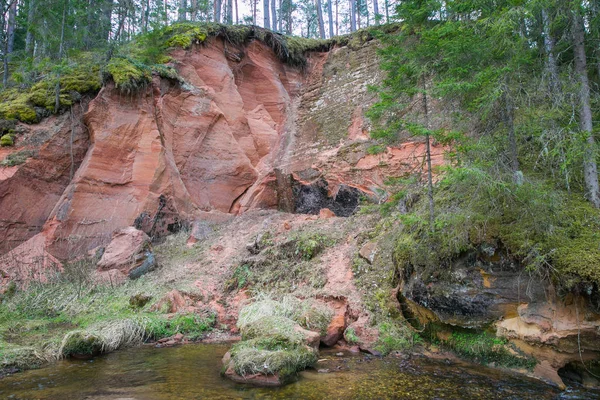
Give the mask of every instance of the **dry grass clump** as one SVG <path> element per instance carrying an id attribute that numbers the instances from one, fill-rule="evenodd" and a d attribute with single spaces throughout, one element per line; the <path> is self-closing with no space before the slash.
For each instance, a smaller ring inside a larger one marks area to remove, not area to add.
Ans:
<path id="1" fill-rule="evenodd" d="M 275 300 L 267 295 L 263 294 L 258 294 L 255 301 L 241 309 L 238 318 L 238 327 L 243 331 L 245 327 L 253 323 L 266 317 L 284 317 L 298 324 L 306 329 L 322 333 L 326 330 L 333 316 L 333 312 L 328 306 L 313 299 L 307 299 L 301 300 L 292 296 L 285 296 L 280 300 Z"/>

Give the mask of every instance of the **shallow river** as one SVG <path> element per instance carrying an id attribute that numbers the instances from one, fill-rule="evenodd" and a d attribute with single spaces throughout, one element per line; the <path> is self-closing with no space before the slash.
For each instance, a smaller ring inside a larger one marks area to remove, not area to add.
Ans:
<path id="1" fill-rule="evenodd" d="M 172 399 L 429 399 L 600 399 L 600 393 L 574 389 L 562 392 L 535 380 L 479 366 L 448 364 L 442 361 L 419 359 L 407 361 L 393 358 L 373 359 L 360 355 L 339 357 L 331 352 L 322 353 L 318 368 L 331 372 L 304 371 L 298 381 L 282 388 L 254 388 L 233 383 L 220 376 L 221 358 L 230 346 L 202 344 L 159 349 L 148 346 L 120 351 L 87 361 L 66 360 L 44 369 L 24 372 L 0 379 L 0 399 L 128 399 L 161 400 Z"/>

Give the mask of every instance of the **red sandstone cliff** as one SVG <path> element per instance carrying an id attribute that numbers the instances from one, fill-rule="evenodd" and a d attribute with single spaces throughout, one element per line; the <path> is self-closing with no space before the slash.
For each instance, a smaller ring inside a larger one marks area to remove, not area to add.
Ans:
<path id="1" fill-rule="evenodd" d="M 28 127 L 30 137 L 39 129 L 52 130 L 36 155 L 21 166 L 4 171 L 4 178 L 0 183 L 0 231 L 3 271 L 15 279 L 19 273 L 16 263 L 47 264 L 46 259 L 66 260 L 107 244 L 113 232 L 124 227 L 134 225 L 156 239 L 198 219 L 221 219 L 256 208 L 294 209 L 293 181 L 306 185 L 317 182 L 331 198 L 341 190 L 358 190 L 370 195 L 383 186 L 385 176 L 398 175 L 423 166 L 424 144 L 408 143 L 378 155 L 367 155 L 365 151 L 369 127 L 362 113 L 374 99 L 366 87 L 380 79 L 374 43 L 367 43 L 359 49 L 336 48 L 326 53 L 313 53 L 308 56 L 308 67 L 303 71 L 284 64 L 261 41 L 254 41 L 239 51 L 241 58 L 227 56 L 231 52 L 219 38 L 188 51 L 178 49 L 172 53 L 174 64 L 185 83 L 172 82 L 155 76 L 150 86 L 135 95 L 123 95 L 111 84 L 106 85 L 87 107 L 76 108 L 72 113 L 43 121 L 39 126 Z M 442 149 L 434 146 L 434 164 L 442 163 Z"/>

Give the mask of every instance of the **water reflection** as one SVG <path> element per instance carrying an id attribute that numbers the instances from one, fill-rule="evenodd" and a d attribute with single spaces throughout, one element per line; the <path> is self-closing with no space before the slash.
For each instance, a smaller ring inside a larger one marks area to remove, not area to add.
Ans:
<path id="1" fill-rule="evenodd" d="M 147 347 L 128 349 L 87 361 L 65 360 L 45 369 L 17 374 L 0 380 L 0 398 L 17 399 L 139 399 L 150 400 L 185 399 L 425 399 L 580 399 L 600 398 L 598 392 L 575 390 L 561 392 L 538 381 L 483 367 L 467 365 L 448 365 L 443 362 L 419 359 L 409 361 L 398 359 L 369 359 L 363 355 L 338 357 L 333 353 L 322 353 L 323 362 L 319 363 L 318 369 L 331 371 L 327 374 L 313 370 L 304 372 L 298 381 L 282 388 L 261 389 L 235 384 L 220 376 L 220 359 L 230 346 L 224 345 L 190 345 L 178 347 L 158 349 Z"/>

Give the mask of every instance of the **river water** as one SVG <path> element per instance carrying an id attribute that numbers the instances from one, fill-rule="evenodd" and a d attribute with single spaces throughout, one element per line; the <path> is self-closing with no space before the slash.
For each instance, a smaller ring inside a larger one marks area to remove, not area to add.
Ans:
<path id="1" fill-rule="evenodd" d="M 44 369 L 28 371 L 3 378 L 0 382 L 0 399 L 52 399 L 65 400 L 88 399 L 154 400 L 183 399 L 442 399 L 600 399 L 600 392 L 572 389 L 562 392 L 541 382 L 518 375 L 475 365 L 458 364 L 420 358 L 409 360 L 394 358 L 377 359 L 361 355 L 346 354 L 342 357 L 333 352 L 322 352 L 318 370 L 303 371 L 298 381 L 281 388 L 255 388 L 231 382 L 220 375 L 221 359 L 229 345 L 200 344 L 166 348 L 157 348 L 146 346 L 119 351 L 89 360 L 64 360 Z"/>

